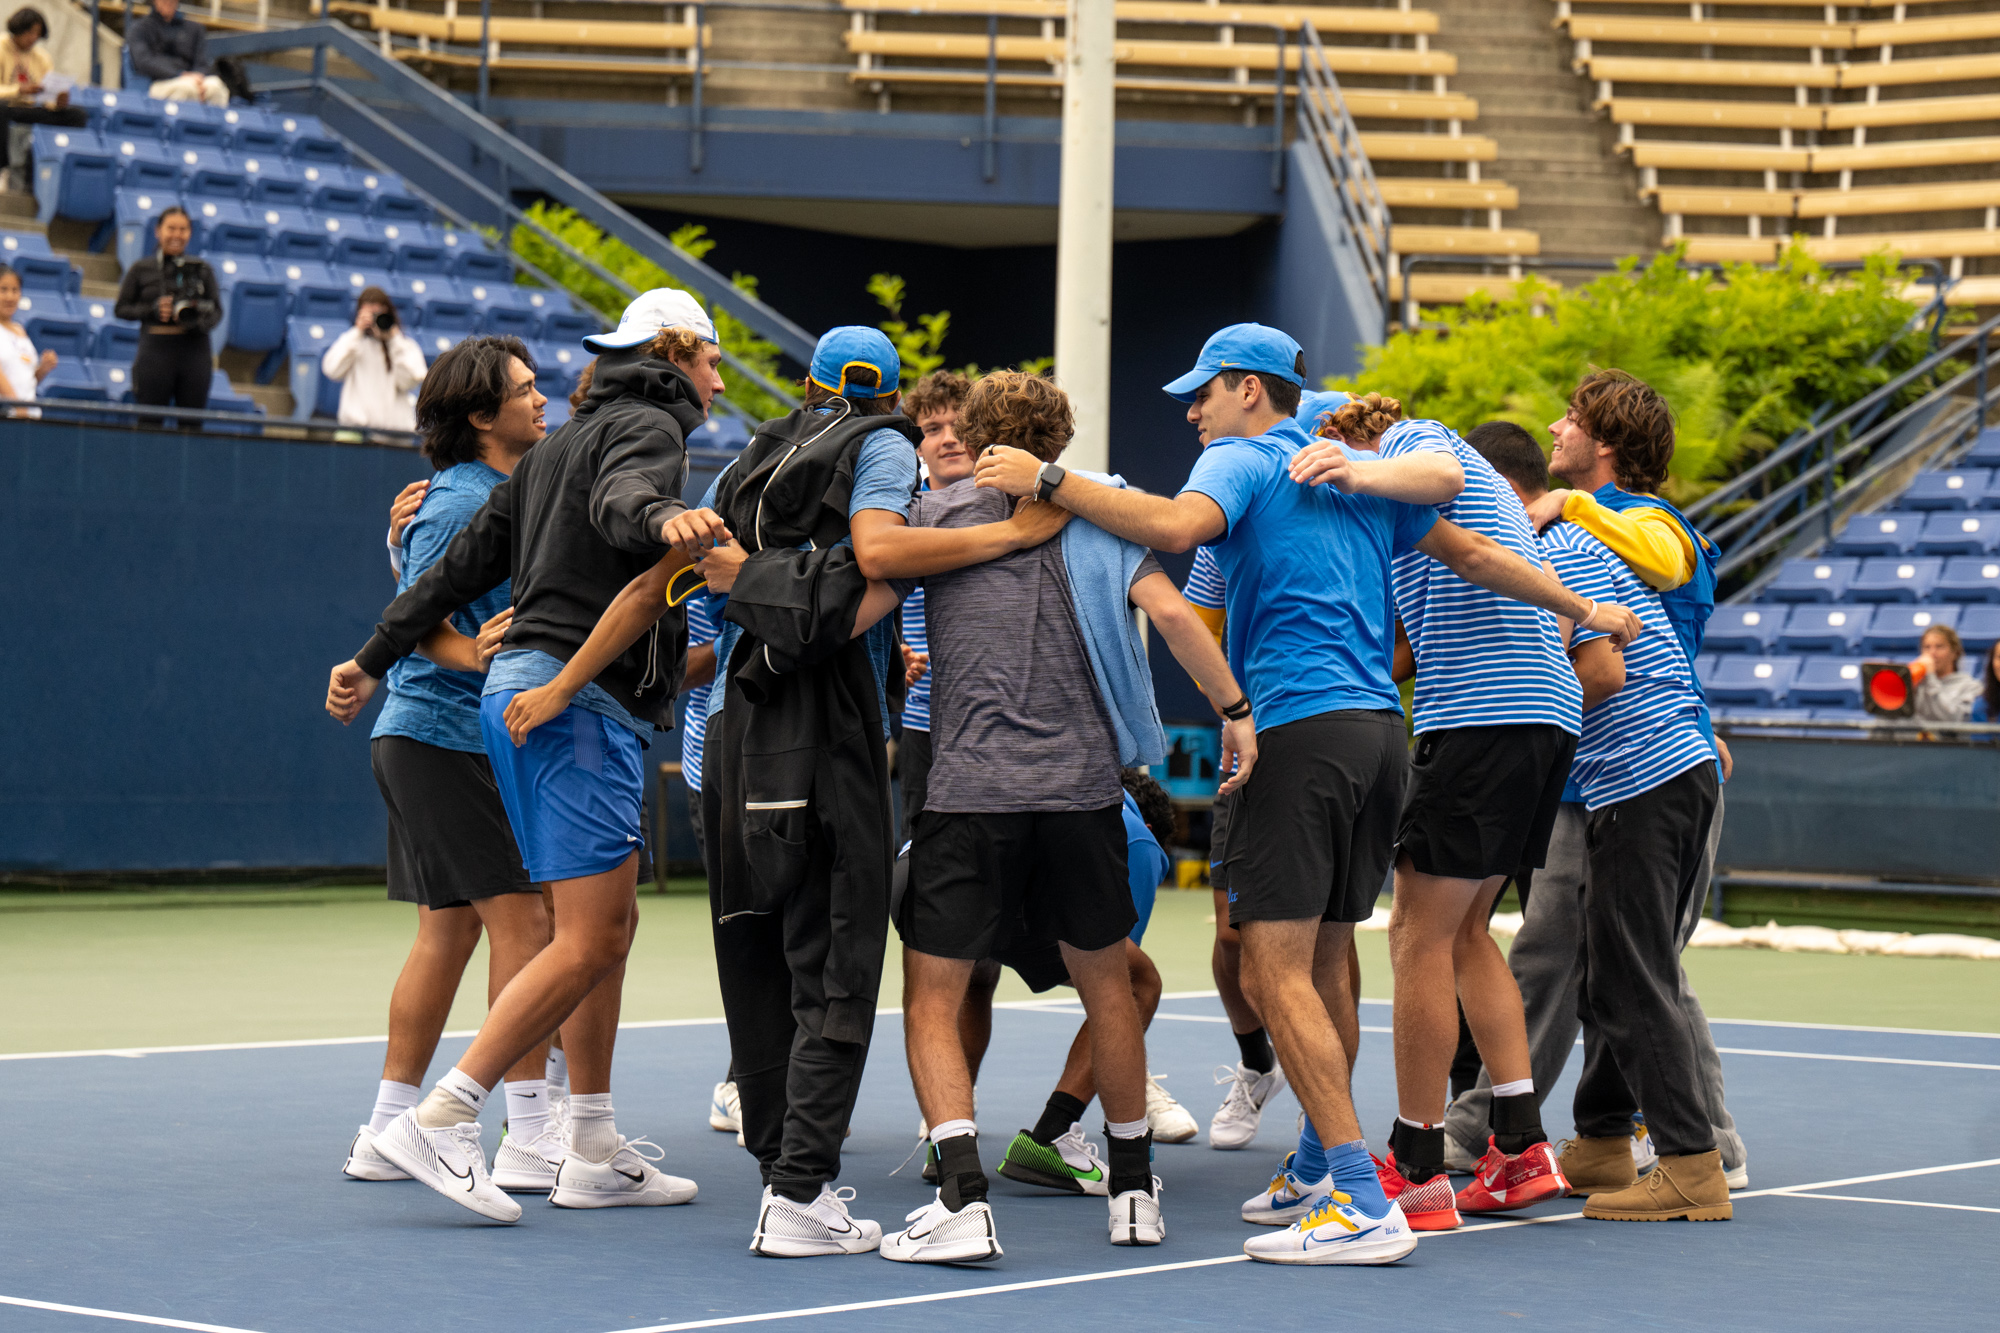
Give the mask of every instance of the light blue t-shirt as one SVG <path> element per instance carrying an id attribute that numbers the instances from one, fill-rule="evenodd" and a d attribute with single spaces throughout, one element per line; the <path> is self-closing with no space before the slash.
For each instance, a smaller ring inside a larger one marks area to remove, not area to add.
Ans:
<path id="1" fill-rule="evenodd" d="M 1153 909 L 1158 888 L 1166 877 L 1172 862 L 1142 818 L 1133 795 L 1128 790 L 1123 797 L 1122 814 L 1128 845 L 1128 882 L 1138 920 L 1128 937 L 1136 944 L 1142 943 Z"/>
<path id="2" fill-rule="evenodd" d="M 1286 469 L 1293 454 L 1317 441 L 1289 418 L 1257 438 L 1223 438 L 1207 445 L 1183 489 L 1214 499 L 1228 521 L 1227 533 L 1210 545 L 1226 585 L 1228 657 L 1249 692 L 1259 730 L 1342 709 L 1401 710 L 1400 696 L 1390 677 L 1394 637 L 1389 572 L 1392 556 L 1416 546 L 1437 522 L 1433 508 L 1341 493 L 1329 484 L 1304 486 L 1292 481 Z M 1347 450 L 1355 460 L 1371 460 L 1373 455 Z"/>
<path id="3" fill-rule="evenodd" d="M 701 789 L 701 771 L 707 725 L 708 700 L 713 685 L 706 684 L 689 690 L 685 710 L 682 746 L 682 775 L 689 789 L 698 793 Z M 686 601 L 689 650 L 715 642 L 718 632 L 717 618 L 708 595 L 696 594 Z"/>
<path id="4" fill-rule="evenodd" d="M 863 510 L 880 509 L 904 518 L 917 485 L 918 463 L 915 449 L 901 432 L 884 428 L 865 436 L 855 463 L 855 478 L 848 511 L 850 519 Z M 878 708 L 885 738 L 890 734 L 885 682 L 891 659 L 896 656 L 895 618 L 887 615 L 864 633 L 863 639 L 873 667 L 878 693 Z M 716 599 L 711 608 L 719 627 L 716 642 L 719 681 L 743 631 L 723 616 L 727 597 Z M 710 689 L 707 716 L 711 720 L 723 707 L 727 690 Z M 700 507 L 713 509 L 725 468 L 703 497 Z M 851 537 L 842 539 L 840 544 L 851 545 Z"/>
<path id="5" fill-rule="evenodd" d="M 1582 728 L 1570 775 L 1571 786 L 1589 811 L 1640 795 L 1699 764 L 1715 762 L 1715 751 L 1700 727 L 1700 687 L 1657 594 L 1643 584 L 1616 554 L 1574 523 L 1559 522 L 1542 533 L 1540 546 L 1566 587 L 1580 597 L 1621 604 L 1640 617 L 1646 632 L 1623 649 L 1625 686 L 1582 715 Z M 1572 634 L 1571 651 L 1605 633 L 1578 627 Z"/>
<path id="6" fill-rule="evenodd" d="M 484 679 L 480 674 L 445 669 L 416 653 L 397 661 L 386 676 L 387 696 L 370 737 L 399 736 L 446 749 L 485 754 L 485 746 L 480 728 L 479 705 Z M 446 467 L 435 475 L 415 517 L 405 527 L 402 539 L 403 559 L 397 591 L 403 593 L 436 562 L 506 476 L 477 460 Z M 449 616 L 454 628 L 471 638 L 481 626 L 511 603 L 511 581 L 507 581 Z"/>
<path id="7" fill-rule="evenodd" d="M 1554 614 L 1473 584 L 1428 555 L 1410 550 L 1395 557 L 1391 570 L 1395 604 L 1416 661 L 1413 718 L 1416 733 L 1453 728 L 1505 725 L 1554 725 L 1575 736 L 1580 728 L 1582 690 L 1561 646 Z M 1427 451 L 1454 457 L 1464 473 L 1464 487 L 1455 498 L 1435 507 L 1440 517 L 1487 537 L 1539 569 L 1542 558 L 1527 513 L 1514 491 L 1484 457 L 1438 421 L 1410 420 L 1393 424 L 1379 442 L 1380 457 L 1389 459 Z"/>

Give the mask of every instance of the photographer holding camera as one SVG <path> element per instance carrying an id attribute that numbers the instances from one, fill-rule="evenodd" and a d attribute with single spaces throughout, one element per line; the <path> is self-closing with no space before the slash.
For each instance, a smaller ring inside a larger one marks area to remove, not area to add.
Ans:
<path id="1" fill-rule="evenodd" d="M 115 305 L 116 317 L 142 323 L 141 341 L 131 371 L 134 400 L 140 404 L 203 409 L 208 404 L 213 368 L 209 335 L 223 315 L 215 276 L 204 260 L 184 254 L 192 235 L 192 222 L 184 209 L 175 204 L 162 211 L 155 224 L 158 252 L 135 262 L 125 273 Z"/>
<path id="2" fill-rule="evenodd" d="M 393 301 L 380 287 L 369 287 L 360 294 L 354 326 L 341 334 L 322 356 L 322 374 L 342 383 L 337 417 L 341 425 L 410 431 L 417 429 L 413 391 L 423 382 L 427 366 L 420 346 L 401 329 Z"/>

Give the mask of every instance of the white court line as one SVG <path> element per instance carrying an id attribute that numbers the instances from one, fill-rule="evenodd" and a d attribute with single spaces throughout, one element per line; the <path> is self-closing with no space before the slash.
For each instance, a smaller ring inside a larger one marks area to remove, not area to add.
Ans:
<path id="1" fill-rule="evenodd" d="M 1717 1051 L 1723 1054 L 1913 1066 L 1921 1066 L 1993 1071 L 2000 1071 L 2000 1064 L 1963 1062 L 1842 1054 L 1793 1052 L 1763 1049 L 1718 1047 Z"/>
<path id="2" fill-rule="evenodd" d="M 205 1323 L 187 1321 L 86 1307 L 0 1296 L 0 1304 L 32 1309 L 184 1330 L 192 1330 L 198 1333 L 256 1333 L 256 1331 Z"/>
<path id="3" fill-rule="evenodd" d="M 1955 1204 L 1938 1202 L 1812 1193 L 1786 1192 L 1781 1197 L 1900 1205 L 1999 1214 L 2000 1208 Z"/>

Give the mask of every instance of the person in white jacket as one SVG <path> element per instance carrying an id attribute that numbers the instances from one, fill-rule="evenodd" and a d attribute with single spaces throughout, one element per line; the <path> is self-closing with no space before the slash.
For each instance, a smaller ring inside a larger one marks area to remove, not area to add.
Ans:
<path id="1" fill-rule="evenodd" d="M 342 384 L 337 417 L 341 425 L 415 431 L 416 421 L 413 394 L 425 377 L 426 363 L 420 346 L 402 330 L 393 301 L 381 288 L 369 286 L 359 296 L 355 325 L 335 340 L 322 357 L 322 373 Z"/>

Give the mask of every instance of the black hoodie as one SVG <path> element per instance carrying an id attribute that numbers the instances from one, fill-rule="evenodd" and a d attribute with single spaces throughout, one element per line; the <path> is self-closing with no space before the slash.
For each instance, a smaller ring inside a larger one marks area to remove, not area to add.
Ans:
<path id="1" fill-rule="evenodd" d="M 687 474 L 685 435 L 706 419 L 691 381 L 673 364 L 635 349 L 600 356 L 590 392 L 573 419 L 529 450 L 437 562 L 392 603 L 356 662 L 377 679 L 451 613 L 512 576 L 514 616 L 504 648 L 540 650 L 566 662 L 581 647 L 616 594 L 666 553 L 657 536 L 664 521 L 687 507 L 679 500 Z M 675 697 L 685 666 L 685 615 L 675 609 L 595 680 L 634 716 L 671 730 Z"/>

